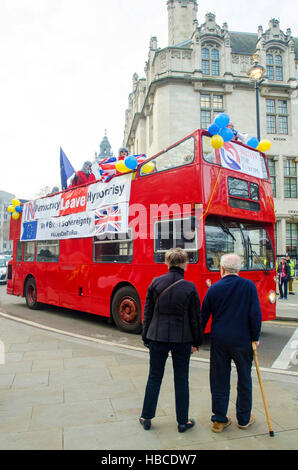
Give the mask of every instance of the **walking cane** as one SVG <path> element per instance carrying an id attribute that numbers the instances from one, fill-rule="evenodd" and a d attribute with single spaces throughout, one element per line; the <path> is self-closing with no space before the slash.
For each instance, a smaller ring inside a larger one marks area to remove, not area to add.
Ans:
<path id="1" fill-rule="evenodd" d="M 257 347 L 255 342 L 252 342 L 252 346 L 254 354 L 254 359 L 257 373 L 261 391 L 265 410 L 268 425 L 270 438 L 274 436 L 274 432 L 272 429 L 267 403 L 264 391 L 260 373 L 258 358 L 257 353 Z"/>

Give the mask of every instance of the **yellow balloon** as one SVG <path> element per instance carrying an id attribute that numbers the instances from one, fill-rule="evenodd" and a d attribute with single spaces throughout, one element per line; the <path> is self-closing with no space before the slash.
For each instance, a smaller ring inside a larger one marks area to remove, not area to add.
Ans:
<path id="1" fill-rule="evenodd" d="M 148 174 L 152 172 L 153 170 L 154 172 L 155 166 L 153 162 L 149 162 L 144 165 L 143 165 L 141 170 L 143 174 Z"/>
<path id="2" fill-rule="evenodd" d="M 18 220 L 20 216 L 20 213 L 16 212 L 14 212 L 12 213 L 12 217 L 14 220 Z"/>
<path id="3" fill-rule="evenodd" d="M 267 139 L 265 139 L 260 141 L 257 147 L 257 151 L 258 150 L 262 152 L 265 152 L 269 150 L 271 147 L 271 142 Z"/>
<path id="4" fill-rule="evenodd" d="M 14 205 L 9 205 L 11 206 L 8 206 L 7 210 L 9 210 L 7 211 L 12 213 L 13 211 L 14 213 L 15 207 Z"/>
<path id="5" fill-rule="evenodd" d="M 217 135 L 212 136 L 211 140 L 211 144 L 214 149 L 218 149 L 222 147 L 224 143 L 224 141 L 222 137 L 220 135 L 216 134 Z"/>
<path id="6" fill-rule="evenodd" d="M 20 205 L 20 201 L 16 198 L 11 201 L 13 206 L 17 206 Z"/>
<path id="7" fill-rule="evenodd" d="M 116 168 L 119 172 L 124 173 L 130 171 L 128 167 L 127 168 L 123 160 L 119 160 L 121 161 L 117 161 L 115 165 Z"/>

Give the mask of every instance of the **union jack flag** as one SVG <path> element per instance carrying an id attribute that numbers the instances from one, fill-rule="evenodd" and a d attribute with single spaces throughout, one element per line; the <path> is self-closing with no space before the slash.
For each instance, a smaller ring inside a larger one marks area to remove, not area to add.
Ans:
<path id="1" fill-rule="evenodd" d="M 97 229 L 94 234 L 101 234 L 113 232 L 120 232 L 121 228 L 122 218 L 121 209 L 117 206 L 113 206 L 100 210 L 95 211 L 95 225 Z"/>
<path id="2" fill-rule="evenodd" d="M 121 173 L 117 171 L 116 166 L 117 159 L 114 157 L 110 158 L 108 158 L 103 160 L 98 164 L 100 169 L 101 179 L 103 182 L 107 182 L 111 180 L 115 175 L 121 175 Z M 138 165 L 144 162 L 147 158 L 145 154 L 140 154 L 138 155 L 131 155 L 137 158 Z"/>

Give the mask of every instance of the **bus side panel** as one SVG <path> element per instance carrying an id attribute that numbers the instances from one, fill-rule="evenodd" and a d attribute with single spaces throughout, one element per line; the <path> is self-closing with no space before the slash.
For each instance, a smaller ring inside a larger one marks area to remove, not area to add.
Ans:
<path id="1" fill-rule="evenodd" d="M 149 212 L 150 208 L 150 204 L 168 204 L 168 205 L 181 203 L 181 187 L 183 186 L 183 203 L 200 202 L 193 200 L 196 193 L 196 188 L 200 187 L 197 177 L 197 164 L 191 164 L 185 166 L 163 171 L 159 173 L 150 174 L 143 176 L 138 176 L 136 180 L 132 182 L 131 195 L 131 204 L 137 203 L 142 204 L 144 200 L 146 208 Z"/>
<path id="2" fill-rule="evenodd" d="M 59 293 L 59 305 L 63 307 L 80 310 L 87 310 L 90 303 L 90 288 L 88 291 L 88 284 L 82 282 L 82 279 L 85 279 L 84 274 L 86 271 L 86 265 L 89 265 L 92 258 L 92 239 L 88 238 L 83 238 L 81 239 L 69 239 L 60 241 L 60 259 L 56 282 L 57 290 Z"/>

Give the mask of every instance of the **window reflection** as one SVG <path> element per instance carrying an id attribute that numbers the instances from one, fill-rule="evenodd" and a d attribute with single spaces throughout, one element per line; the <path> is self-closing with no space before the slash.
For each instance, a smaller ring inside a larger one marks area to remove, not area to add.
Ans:
<path id="1" fill-rule="evenodd" d="M 192 137 L 185 140 L 165 152 L 150 160 L 154 165 L 154 172 L 158 172 L 182 166 L 192 163 L 194 160 L 195 155 L 195 151 L 194 138 Z M 139 174 L 142 176 L 146 176 L 146 173 L 142 173 L 142 166 Z"/>
<path id="2" fill-rule="evenodd" d="M 259 270 L 274 269 L 274 257 L 272 245 L 266 230 L 262 226 L 255 224 L 246 222 L 242 223 L 216 218 L 208 218 L 205 226 L 206 252 L 206 260 L 208 269 L 213 270 L 220 270 L 220 259 L 222 255 L 234 252 L 238 254 L 242 261 L 242 270 Z"/>

